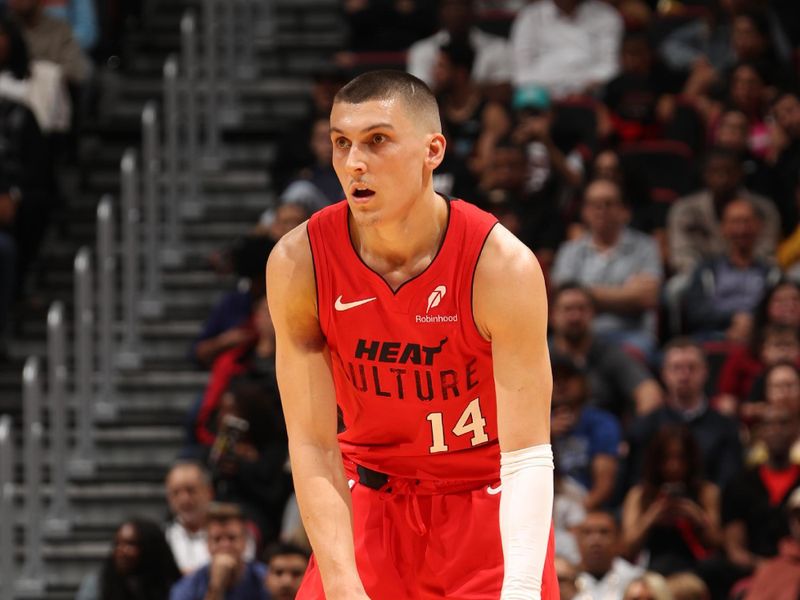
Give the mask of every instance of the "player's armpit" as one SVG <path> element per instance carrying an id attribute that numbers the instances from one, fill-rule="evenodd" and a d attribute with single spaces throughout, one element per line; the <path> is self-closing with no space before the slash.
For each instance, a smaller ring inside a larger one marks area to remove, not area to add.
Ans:
<path id="1" fill-rule="evenodd" d="M 543 275 L 537 260 L 529 249 L 504 228 L 497 225 L 489 236 L 476 268 L 473 296 L 473 311 L 478 329 L 492 343 L 493 365 L 497 397 L 498 430 L 501 450 L 512 451 L 550 442 L 550 401 L 552 390 L 552 378 L 546 337 L 547 325 L 547 300 Z"/>

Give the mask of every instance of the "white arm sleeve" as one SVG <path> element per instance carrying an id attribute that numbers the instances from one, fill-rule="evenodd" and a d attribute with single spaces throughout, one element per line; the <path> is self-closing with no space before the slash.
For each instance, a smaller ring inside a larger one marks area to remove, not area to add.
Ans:
<path id="1" fill-rule="evenodd" d="M 551 525 L 554 490 L 553 472 L 554 466 L 551 444 L 543 444 L 510 452 L 501 452 L 501 474 L 502 492 L 500 504 L 500 529 L 504 554 L 504 577 L 501 600 L 539 600 Z"/>

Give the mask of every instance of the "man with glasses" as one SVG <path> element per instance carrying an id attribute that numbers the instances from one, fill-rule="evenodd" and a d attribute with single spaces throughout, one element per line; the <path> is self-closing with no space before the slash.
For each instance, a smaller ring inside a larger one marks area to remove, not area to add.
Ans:
<path id="1" fill-rule="evenodd" d="M 587 231 L 583 236 L 562 245 L 556 256 L 551 278 L 555 285 L 574 280 L 586 287 L 591 295 L 597 310 L 593 325 L 594 333 L 603 339 L 632 346 L 647 355 L 656 348 L 654 308 L 658 305 L 659 288 L 663 277 L 662 265 L 657 244 L 651 236 L 629 229 L 630 212 L 619 186 L 614 181 L 599 179 L 589 184 L 584 194 L 582 215 Z"/>

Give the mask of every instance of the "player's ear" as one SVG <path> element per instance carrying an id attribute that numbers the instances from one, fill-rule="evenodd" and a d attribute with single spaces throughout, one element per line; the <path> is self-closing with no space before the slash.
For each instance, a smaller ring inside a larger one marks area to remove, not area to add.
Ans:
<path id="1" fill-rule="evenodd" d="M 441 133 L 436 133 L 429 136 L 428 151 L 425 161 L 432 171 L 440 165 L 444 158 L 446 147 L 446 141 L 444 137 Z"/>

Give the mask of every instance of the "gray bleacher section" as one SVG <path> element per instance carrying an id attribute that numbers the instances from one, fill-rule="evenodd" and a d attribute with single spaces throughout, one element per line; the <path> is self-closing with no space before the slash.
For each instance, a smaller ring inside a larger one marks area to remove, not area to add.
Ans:
<path id="1" fill-rule="evenodd" d="M 0 478 L 13 471 L 13 485 L 0 481 L 0 506 L 14 514 L 13 540 L 0 529 L 0 551 L 9 543 L 14 549 L 13 561 L 0 561 L 0 568 L 9 564 L 17 584 L 11 587 L 0 572 L 0 600 L 27 598 L 71 599 L 82 577 L 101 563 L 118 522 L 130 515 L 145 515 L 161 521 L 167 515 L 161 481 L 182 442 L 184 413 L 205 384 L 207 375 L 195 370 L 186 358 L 189 344 L 220 291 L 235 283 L 210 271 L 206 256 L 246 231 L 275 197 L 267 172 L 278 150 L 274 141 L 284 124 L 300 110 L 310 86 L 309 74 L 326 63 L 344 39 L 336 0 L 226 0 L 217 9 L 220 87 L 219 114 L 221 136 L 216 154 L 204 157 L 205 137 L 207 98 L 199 81 L 195 97 L 201 126 L 196 164 L 181 171 L 197 174 L 197 198 L 188 179 L 178 186 L 181 203 L 179 253 L 166 244 L 159 249 L 158 294 L 139 294 L 152 282 L 145 258 L 131 263 L 138 281 L 133 305 L 125 291 L 125 248 L 110 251 L 97 241 L 98 222 L 113 222 L 113 244 L 121 244 L 131 211 L 123 210 L 125 174 L 136 164 L 136 202 L 144 202 L 153 173 L 142 149 L 142 118 L 146 102 L 157 100 L 155 116 L 163 136 L 168 127 L 164 103 L 164 64 L 170 53 L 186 59 L 186 9 L 193 10 L 200 61 L 209 40 L 202 15 L 215 0 L 152 0 L 145 3 L 142 27 L 128 37 L 123 70 L 106 74 L 99 112 L 80 137 L 79 160 L 86 176 L 79 181 L 43 250 L 36 279 L 36 290 L 47 302 L 38 310 L 30 309 L 17 329 L 11 364 L 0 369 L 0 412 L 13 420 L 0 422 L 0 453 L 13 443 L 13 466 L 0 461 Z M 63 382 L 68 451 L 54 458 L 47 449 L 60 416 L 50 407 L 60 386 L 52 381 Z M 88 296 L 106 298 L 102 277 L 107 271 L 113 314 L 94 301 L 88 314 L 75 304 Z M 225 11 L 236 2 L 241 10 L 260 11 L 261 20 L 239 20 L 231 30 Z M 160 196 L 160 223 L 168 221 L 168 182 L 165 174 Z M 138 340 L 130 344 L 130 322 L 126 325 L 126 307 L 134 306 Z M 113 321 L 113 339 L 104 346 L 98 332 L 104 319 Z M 152 245 L 141 220 L 148 218 L 146 203 L 137 209 L 145 249 Z M 26 507 L 26 486 L 41 478 L 41 487 Z M 229 55 L 224 41 L 232 30 L 239 44 Z M 187 131 L 181 130 L 180 155 L 187 155 Z M 28 384 L 23 402 L 22 364 L 30 356 L 25 371 Z M 77 360 L 89 342 L 93 361 Z M 135 148 L 137 157 L 122 161 L 127 148 Z M 92 327 L 89 341 L 76 323 Z M 257 42 L 251 47 L 241 41 L 245 32 Z M 64 476 L 67 484 L 56 491 L 51 485 Z M 81 396 L 87 385 L 92 390 L 89 404 Z M 186 98 L 179 103 L 180 117 L 186 117 Z M 98 213 L 98 201 L 105 196 L 108 202 Z M 157 151 L 168 150 L 165 136 Z M 40 530 L 41 552 L 35 553 Z M 37 398 L 45 408 L 36 410 Z"/>

